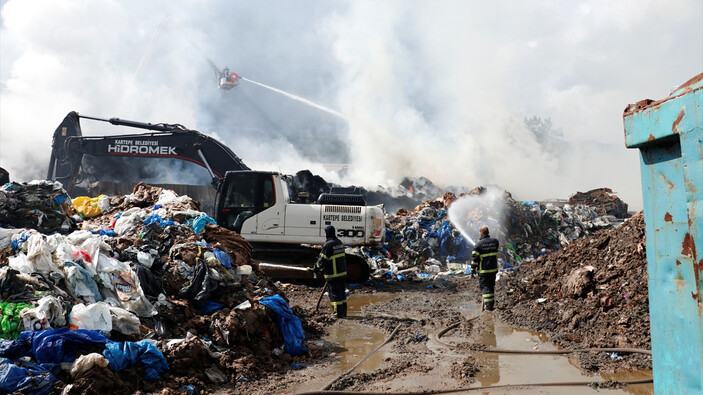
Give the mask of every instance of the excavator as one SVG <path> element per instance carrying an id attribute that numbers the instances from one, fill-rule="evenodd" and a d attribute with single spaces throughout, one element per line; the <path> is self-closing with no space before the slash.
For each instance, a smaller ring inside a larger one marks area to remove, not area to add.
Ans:
<path id="1" fill-rule="evenodd" d="M 273 278 L 311 279 L 314 275 L 308 270 L 320 252 L 318 246 L 325 242 L 324 226 L 333 225 L 339 238 L 348 246 L 377 246 L 383 244 L 385 233 L 385 211 L 382 205 L 367 205 L 364 196 L 359 193 L 357 188 L 332 188 L 329 192 L 320 194 L 315 203 L 302 203 L 290 200 L 287 177 L 277 172 L 252 170 L 226 146 L 213 138 L 178 124 L 153 124 L 113 118 L 106 119 L 81 115 L 74 111 L 68 114 L 54 132 L 51 157 L 46 179 L 60 181 L 70 196 L 82 176 L 83 156 L 107 158 L 169 158 L 191 162 L 203 167 L 210 173 L 212 186 L 216 189 L 214 208 L 214 218 L 219 225 L 237 232 L 253 245 L 253 257 L 264 263 L 261 267 Z M 107 136 L 82 136 L 80 118 L 106 122 L 115 125 L 149 130 L 152 132 Z M 364 283 L 368 278 L 370 271 L 366 258 L 347 252 L 348 281 Z"/>

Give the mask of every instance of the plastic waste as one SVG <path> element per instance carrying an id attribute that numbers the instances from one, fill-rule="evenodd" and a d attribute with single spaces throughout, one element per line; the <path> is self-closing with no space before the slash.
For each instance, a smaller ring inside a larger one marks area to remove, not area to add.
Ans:
<path id="1" fill-rule="evenodd" d="M 279 294 L 263 298 L 259 302 L 274 311 L 277 315 L 277 321 L 278 327 L 284 339 L 284 350 L 290 355 L 295 356 L 304 354 L 308 351 L 303 343 L 305 337 L 300 319 L 295 315 L 285 300 Z"/>
<path id="2" fill-rule="evenodd" d="M 73 206 L 75 210 L 85 218 L 92 218 L 97 216 L 102 213 L 101 206 L 99 203 L 106 196 L 102 195 L 98 195 L 100 196 L 92 198 L 85 196 L 81 196 L 73 199 Z M 106 206 L 104 201 L 102 204 L 102 207 L 109 209 L 109 199 Z"/>
<path id="3" fill-rule="evenodd" d="M 214 248 L 213 253 L 214 255 L 222 265 L 229 269 L 233 268 L 232 267 L 231 262 L 229 256 L 226 252 L 221 250 L 217 248 Z"/>
<path id="4" fill-rule="evenodd" d="M 51 329 L 54 327 L 60 327 L 66 325 L 65 312 L 61 302 L 57 297 L 50 295 L 44 295 L 37 303 L 36 307 L 28 309 L 24 309 L 19 313 L 23 323 L 24 330 L 33 331 Z"/>
<path id="5" fill-rule="evenodd" d="M 25 308 L 29 309 L 33 306 L 24 303 L 0 302 L 0 337 L 6 339 L 17 339 L 19 336 L 23 328 L 23 324 L 19 313 Z"/>
<path id="6" fill-rule="evenodd" d="M 249 265 L 241 265 L 243 266 L 238 266 L 236 269 L 236 274 L 241 276 L 246 275 L 250 275 L 252 272 L 252 267 Z"/>
<path id="7" fill-rule="evenodd" d="M 216 224 L 216 221 L 211 217 L 206 214 L 203 214 L 198 217 L 187 221 L 185 225 L 189 226 L 198 236 L 204 229 L 207 223 Z"/>
<path id="8" fill-rule="evenodd" d="M 113 329 L 112 322 L 112 318 L 110 312 L 110 308 L 107 304 L 100 302 L 87 305 L 87 306 L 81 303 L 74 305 L 69 316 L 69 328 L 74 329 L 97 330 L 105 332 L 109 332 Z"/>
<path id="9" fill-rule="evenodd" d="M 22 349 L 22 355 L 32 356 L 39 364 L 52 363 L 72 362 L 75 360 L 79 350 L 98 348 L 102 349 L 106 343 L 111 342 L 101 331 L 78 329 L 72 330 L 66 327 L 41 331 L 25 331 L 20 334 L 20 338 L 16 341 L 18 346 Z"/>
<path id="10" fill-rule="evenodd" d="M 73 364 L 70 371 L 71 377 L 74 379 L 80 378 L 84 373 L 96 366 L 104 368 L 108 366 L 108 361 L 102 354 L 96 353 L 91 353 L 89 354 L 81 355 Z"/>
<path id="11" fill-rule="evenodd" d="M 162 353 L 152 344 L 146 341 L 138 341 L 140 342 L 107 343 L 103 354 L 109 362 L 108 367 L 112 370 L 118 372 L 136 364 L 140 362 L 144 365 L 144 378 L 152 381 L 161 380 L 160 373 L 168 371 L 168 364 L 166 359 Z"/>
<path id="12" fill-rule="evenodd" d="M 64 271 L 69 292 L 71 293 L 74 298 L 83 300 L 88 303 L 92 303 L 103 300 L 98 288 L 89 271 L 74 262 L 64 262 Z"/>
<path id="13" fill-rule="evenodd" d="M 125 335 L 140 333 L 140 321 L 138 317 L 125 309 L 118 307 L 110 306 L 109 309 L 112 320 L 112 329 Z"/>
<path id="14" fill-rule="evenodd" d="M 44 395 L 49 394 L 53 385 L 57 380 L 55 376 L 42 366 L 22 360 L 12 361 L 6 358 L 0 358 L 0 393 L 4 393 L 8 394 L 15 393 L 20 393 L 30 395 Z"/>

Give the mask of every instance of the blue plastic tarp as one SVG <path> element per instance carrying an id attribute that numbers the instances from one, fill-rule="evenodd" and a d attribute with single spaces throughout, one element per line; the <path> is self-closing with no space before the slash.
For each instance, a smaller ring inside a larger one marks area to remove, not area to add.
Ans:
<path id="1" fill-rule="evenodd" d="M 21 360 L 15 361 L 5 358 L 0 358 L 0 393 L 4 393 L 8 394 L 15 393 L 20 393 L 30 395 L 44 395 L 49 394 L 53 385 L 57 380 L 53 374 L 41 366 Z"/>
<path id="2" fill-rule="evenodd" d="M 78 357 L 77 352 L 96 349 L 102 351 L 106 344 L 112 341 L 105 336 L 100 330 L 92 330 L 78 329 L 74 330 L 64 327 L 65 328 L 52 329 L 40 331 L 25 331 L 20 333 L 20 337 L 17 341 L 27 347 L 24 351 L 25 355 L 31 355 L 39 364 L 48 363 L 72 362 Z"/>
<path id="3" fill-rule="evenodd" d="M 144 378 L 153 381 L 161 380 L 160 373 L 168 371 L 168 364 L 166 359 L 162 353 L 152 344 L 146 341 L 133 342 L 129 342 L 119 343 L 114 342 L 106 345 L 103 355 L 109 362 L 108 367 L 113 371 L 118 372 L 134 365 L 138 363 L 142 363 L 144 368 Z"/>
<path id="4" fill-rule="evenodd" d="M 300 319 L 295 315 L 285 300 L 279 295 L 274 295 L 268 297 L 262 298 L 259 302 L 274 311 L 277 315 L 277 321 L 278 327 L 282 334 L 284 339 L 284 351 L 293 356 L 301 355 L 307 352 L 305 345 L 303 343 L 305 337 Z"/>

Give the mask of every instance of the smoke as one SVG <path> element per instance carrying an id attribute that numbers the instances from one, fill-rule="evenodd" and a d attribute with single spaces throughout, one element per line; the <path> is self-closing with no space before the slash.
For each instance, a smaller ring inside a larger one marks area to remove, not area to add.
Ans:
<path id="1" fill-rule="evenodd" d="M 519 199 L 565 198 L 577 191 L 609 186 L 634 209 L 642 208 L 638 153 L 623 146 L 622 108 L 643 98 L 665 98 L 672 87 L 689 79 L 703 68 L 702 3 L 692 0 L 656 1 L 593 2 L 577 6 L 558 2 L 512 3 L 365 1 L 321 2 L 310 0 L 291 2 L 273 0 L 262 3 L 222 0 L 207 2 L 76 0 L 58 2 L 6 0 L 0 12 L 0 166 L 8 169 L 13 180 L 25 181 L 45 177 L 53 131 L 69 111 L 105 118 L 115 117 L 153 123 L 178 123 L 221 139 L 253 169 L 277 170 L 291 175 L 305 168 L 333 183 L 376 189 L 393 188 L 404 179 L 424 177 L 441 188 L 497 184 Z M 558 150 L 539 139 L 525 127 L 524 117 L 548 118 L 564 133 Z M 242 80 L 238 88 L 221 92 L 205 58 L 279 92 Z M 83 122 L 84 135 L 135 133 L 139 130 Z M 171 179 L 186 178 L 172 169 Z"/>

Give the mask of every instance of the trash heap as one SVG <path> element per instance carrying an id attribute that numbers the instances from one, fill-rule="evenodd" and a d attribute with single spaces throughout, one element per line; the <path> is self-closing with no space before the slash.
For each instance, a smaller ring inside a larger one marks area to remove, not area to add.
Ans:
<path id="1" fill-rule="evenodd" d="M 480 226 L 488 225 L 492 236 L 502 241 L 501 272 L 510 271 L 522 264 L 569 245 L 573 241 L 601 230 L 615 227 L 622 223 L 624 219 L 608 214 L 600 214 L 600 206 L 534 201 L 516 201 L 509 192 L 501 190 L 494 199 L 482 199 L 480 204 L 476 204 L 455 223 L 449 220 L 449 210 L 453 203 L 459 204 L 464 199 L 480 198 L 489 192 L 487 188 L 477 187 L 469 192 L 458 196 L 452 193 L 446 193 L 442 196 L 419 205 L 411 212 L 401 208 L 393 215 L 386 215 L 387 225 L 385 243 L 380 249 L 363 249 L 375 270 L 374 276 L 395 279 L 400 271 L 402 280 L 408 272 L 414 271 L 423 279 L 432 278 L 427 273 L 435 275 L 470 273 L 469 269 L 473 244 L 467 237 L 478 237 Z"/>
<path id="2" fill-rule="evenodd" d="M 628 219 L 619 227 L 602 231 L 575 241 L 565 248 L 526 264 L 498 284 L 496 295 L 501 318 L 514 325 L 548 333 L 551 340 L 570 348 L 610 347 L 651 348 L 648 296 L 648 281 L 644 216 L 642 211 Z M 595 354 L 590 358 L 602 358 L 625 367 L 642 367 L 651 369 L 651 359 L 637 355 L 602 354 Z M 591 364 L 587 359 L 582 359 L 581 366 L 586 369 L 598 367 L 598 363 Z"/>
<path id="3" fill-rule="evenodd" d="M 140 182 L 129 196 L 68 198 L 60 183 L 43 181 L 25 184 L 9 183 L 0 188 L 0 381 L 2 391 L 45 394 L 62 386 L 64 393 L 105 393 L 151 391 L 166 387 L 191 393 L 215 384 L 256 380 L 267 371 L 284 370 L 307 359 L 301 322 L 278 291 L 251 258 L 251 246 L 238 234 L 216 225 L 214 220 L 199 210 L 198 201 Z"/>

